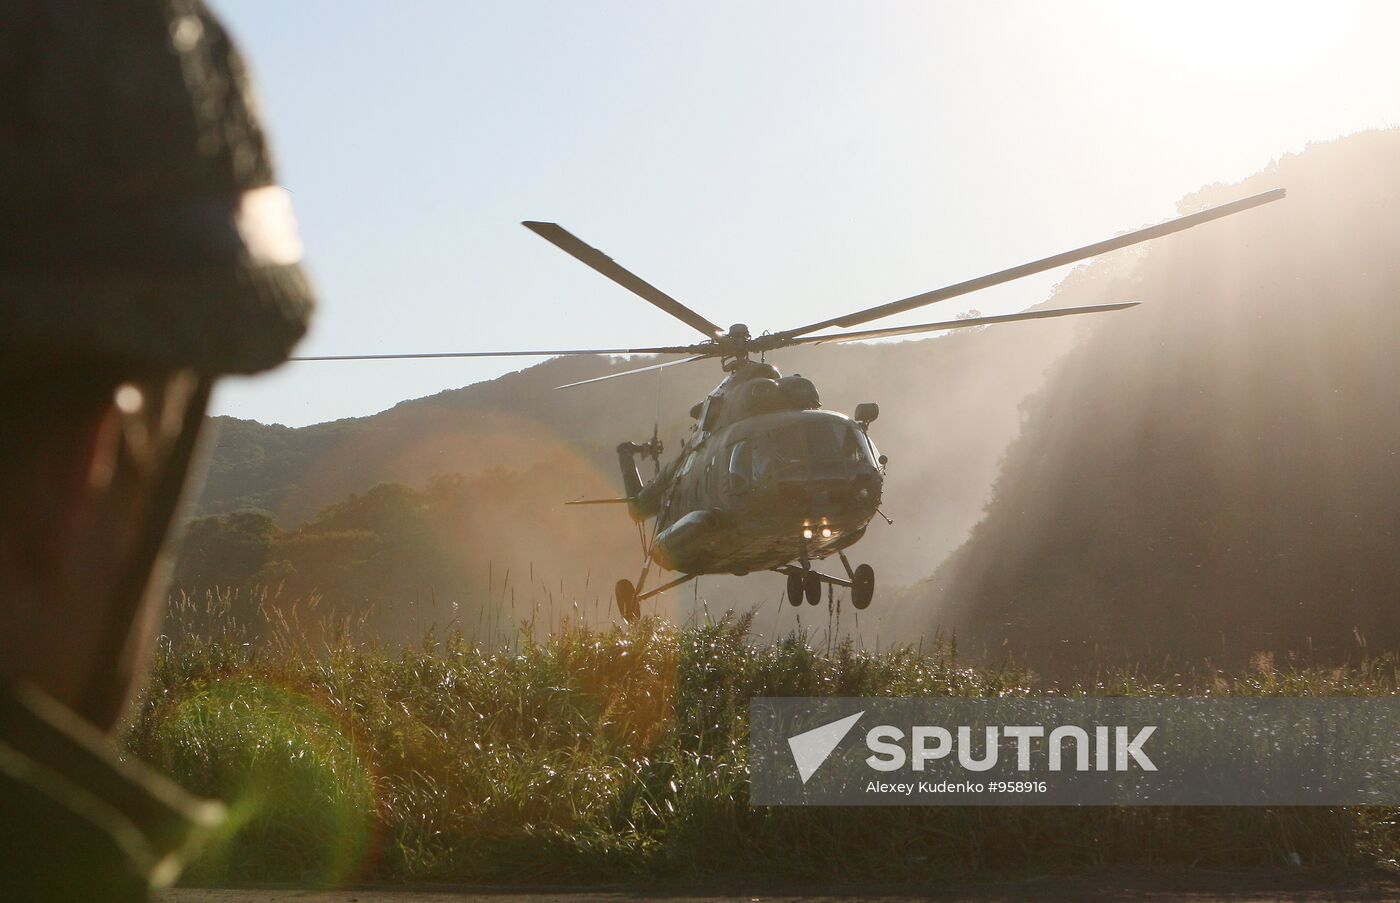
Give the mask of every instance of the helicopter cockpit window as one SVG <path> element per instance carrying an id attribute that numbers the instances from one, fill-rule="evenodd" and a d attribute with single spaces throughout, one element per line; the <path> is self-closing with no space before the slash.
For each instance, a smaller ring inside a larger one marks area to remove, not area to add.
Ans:
<path id="1" fill-rule="evenodd" d="M 752 449 L 752 443 L 747 440 L 742 440 L 732 446 L 729 463 L 728 487 L 731 492 L 742 492 L 748 489 L 751 484 L 753 476 Z"/>
<path id="2" fill-rule="evenodd" d="M 718 424 L 720 412 L 723 405 L 723 395 L 711 395 L 707 400 L 701 416 L 701 430 L 708 432 L 714 430 Z"/>
<path id="3" fill-rule="evenodd" d="M 865 432 L 861 431 L 861 437 L 862 443 L 869 457 L 869 463 L 877 467 L 881 466 L 879 460 L 880 454 L 878 448 Z"/>
<path id="4" fill-rule="evenodd" d="M 855 426 L 845 421 L 824 418 L 819 421 L 801 421 L 774 431 L 762 439 L 754 458 L 754 473 L 760 478 L 770 472 L 797 465 L 856 463 L 875 463 L 867 440 Z"/>
<path id="5" fill-rule="evenodd" d="M 857 462 L 864 462 L 874 466 L 878 466 L 879 453 L 865 431 L 858 429 L 851 431 L 857 446 L 852 452 L 852 459 Z"/>

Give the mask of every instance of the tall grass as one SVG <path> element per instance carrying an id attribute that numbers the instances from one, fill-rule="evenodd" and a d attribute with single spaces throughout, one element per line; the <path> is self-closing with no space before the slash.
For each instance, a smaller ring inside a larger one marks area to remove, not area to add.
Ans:
<path id="1" fill-rule="evenodd" d="M 193 791 L 230 800 L 233 818 L 190 873 L 191 881 L 289 880 L 317 885 L 363 880 L 538 883 L 710 878 L 901 880 L 997 871 L 1068 871 L 1099 866 L 1394 866 L 1400 851 L 1394 811 L 1373 809 L 1047 808 L 766 808 L 749 806 L 746 770 L 748 700 L 754 695 L 1004 696 L 1066 690 L 1039 686 L 1025 673 L 964 668 L 946 641 L 873 653 L 838 643 L 826 649 L 797 634 L 763 646 L 751 641 L 749 617 L 726 616 L 680 627 L 652 618 L 628 628 L 568 627 L 538 640 L 530 624 L 512 645 L 481 647 L 457 632 L 397 650 L 354 641 L 346 624 L 305 637 L 288 617 L 252 629 L 204 612 L 199 635 L 164 644 L 127 738 L 131 753 L 167 771 Z M 1248 674 L 1232 677 L 1209 673 L 1156 682 L 1139 675 L 1115 674 L 1088 692 L 1286 695 L 1395 693 L 1396 663 L 1387 659 L 1322 672 L 1260 660 Z"/>

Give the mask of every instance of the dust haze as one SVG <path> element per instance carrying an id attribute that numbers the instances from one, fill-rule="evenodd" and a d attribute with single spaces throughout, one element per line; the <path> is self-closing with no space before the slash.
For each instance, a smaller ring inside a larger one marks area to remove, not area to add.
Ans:
<path id="1" fill-rule="evenodd" d="M 556 359 L 504 377 L 403 404 L 375 416 L 295 429 L 216 417 L 210 446 L 211 466 L 177 567 L 177 591 L 197 597 L 217 587 L 273 593 L 285 606 L 316 596 L 327 609 L 370 611 L 376 635 L 385 640 L 412 639 L 430 616 L 448 612 L 462 624 L 510 624 L 510 588 L 516 589 L 515 621 L 527 595 L 599 623 L 613 616 L 611 586 L 619 577 L 635 578 L 642 562 L 637 529 L 621 506 L 567 507 L 567 499 L 618 497 L 617 442 L 647 439 L 656 423 L 670 456 L 691 427 L 688 412 L 724 375 L 712 361 L 690 364 L 653 374 L 560 391 L 559 384 L 637 365 L 637 361 Z M 1002 328 L 975 328 L 924 341 L 783 350 L 767 358 L 783 371 L 814 378 L 826 407 L 849 412 L 861 401 L 877 401 L 882 412 L 870 435 L 891 461 L 884 510 L 895 526 L 876 520 L 853 558 L 873 563 L 887 589 L 924 579 L 963 540 L 982 512 L 1003 449 L 1018 431 L 1018 402 L 1041 383 L 1046 368 L 1073 343 L 1083 324 L 1049 321 Z M 744 578 L 710 577 L 661 598 L 658 612 L 683 619 L 698 610 L 765 608 L 756 623 L 764 633 L 827 623 L 827 607 L 791 609 L 781 600 L 783 577 L 761 574 Z M 1122 297 L 1103 265 L 1075 270 L 1050 302 L 1075 304 Z M 892 592 L 863 614 L 862 637 L 898 630 Z M 347 383 L 372 372 L 347 370 Z"/>
<path id="2" fill-rule="evenodd" d="M 1400 132 L 1362 133 L 1290 156 L 1240 185 L 1208 187 L 1182 200 L 1182 213 L 1282 186 L 1287 201 L 1067 270 L 1044 307 L 1143 300 L 1136 310 L 1090 318 L 984 327 L 919 341 L 790 349 L 768 355 L 770 364 L 815 380 L 825 406 L 848 412 L 865 400 L 882 406 L 870 436 L 890 459 L 884 512 L 850 557 L 875 565 L 880 581 L 873 606 L 839 628 L 869 646 L 955 630 L 967 653 L 1046 664 L 1092 654 L 1109 661 L 1156 663 L 1168 654 L 1235 661 L 1264 650 L 1326 649 L 1339 657 L 1396 638 L 1400 621 L 1386 601 L 1397 597 L 1400 417 L 1389 398 L 1397 373 L 1396 159 Z M 177 590 L 196 597 L 214 587 L 259 587 L 287 606 L 315 598 L 330 609 L 363 612 L 378 639 L 413 640 L 427 624 L 454 621 L 469 635 L 488 640 L 533 617 L 537 629 L 566 617 L 597 624 L 615 618 L 610 586 L 641 568 L 638 532 L 621 506 L 565 507 L 565 500 L 619 496 L 614 446 L 649 437 L 655 423 L 672 454 L 691 425 L 687 412 L 722 376 L 711 361 L 559 392 L 554 386 L 650 361 L 557 359 L 493 380 L 402 404 L 375 416 L 294 429 L 217 417 L 210 469 L 177 570 Z M 705 578 L 654 603 L 668 617 L 762 606 L 754 631 L 766 635 L 830 626 L 826 606 L 789 608 L 776 574 Z M 346 368 L 347 391 L 372 369 Z"/>
<path id="3" fill-rule="evenodd" d="M 1083 661 L 1157 668 L 1194 660 L 1235 667 L 1257 653 L 1304 656 L 1311 661 L 1356 659 L 1396 646 L 1400 634 L 1400 408 L 1393 397 L 1400 378 L 1397 236 L 1400 232 L 1400 131 L 1360 133 L 1289 156 L 1241 184 L 1211 186 L 1181 202 L 1185 211 L 1283 185 L 1290 194 L 1281 204 L 1147 246 L 1131 279 L 1132 293 L 1148 302 L 1131 316 L 1105 318 L 1026 404 L 1027 423 L 1008 453 L 985 517 L 965 545 L 905 598 L 905 611 L 923 610 L 923 627 L 957 628 L 969 651 L 1061 670 Z"/>

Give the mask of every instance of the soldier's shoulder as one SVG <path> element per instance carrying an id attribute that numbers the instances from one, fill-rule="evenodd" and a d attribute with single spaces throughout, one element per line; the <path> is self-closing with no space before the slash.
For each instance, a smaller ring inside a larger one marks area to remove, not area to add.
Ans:
<path id="1" fill-rule="evenodd" d="M 151 888 L 173 880 L 192 841 L 222 819 L 222 806 L 191 797 L 162 777 L 137 764 L 120 761 L 101 734 L 55 702 L 29 689 L 0 686 L 0 865 L 3 899 L 145 901 Z"/>
<path id="2" fill-rule="evenodd" d="M 0 835 L 0 875 L 4 876 L 3 898 L 18 900 L 94 900 L 135 901 L 147 899 L 150 883 L 138 833 L 121 815 L 71 785 L 50 769 L 26 757 L 0 741 Z"/>

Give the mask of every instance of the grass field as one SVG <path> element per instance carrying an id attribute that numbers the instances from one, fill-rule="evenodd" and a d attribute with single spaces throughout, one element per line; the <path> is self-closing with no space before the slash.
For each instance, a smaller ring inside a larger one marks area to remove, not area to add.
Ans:
<path id="1" fill-rule="evenodd" d="M 1400 850 L 1396 811 L 1379 809 L 1157 808 L 755 808 L 748 805 L 746 709 L 752 695 L 994 696 L 1086 691 L 1105 694 L 1280 695 L 1394 694 L 1398 667 L 1392 658 L 1318 671 L 1261 659 L 1244 675 L 1175 675 L 1167 682 L 1122 673 L 1085 688 L 1043 687 L 1026 675 L 963 667 L 946 641 L 870 654 L 845 645 L 818 649 L 803 635 L 760 646 L 748 640 L 748 618 L 727 616 L 682 628 L 651 618 L 625 630 L 560 629 L 550 637 L 485 650 L 454 635 L 394 651 L 351 640 L 344 631 L 313 643 L 285 623 L 255 644 L 238 625 L 200 618 L 202 634 L 164 644 L 126 738 L 129 749 L 196 792 L 229 800 L 233 817 L 187 874 L 193 883 L 285 881 L 323 886 L 365 880 L 540 884 L 716 879 L 894 881 L 1023 872 L 1073 872 L 1099 868 L 1396 868 Z M 183 636 L 178 611 L 170 635 Z"/>

